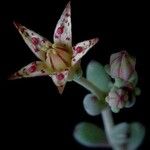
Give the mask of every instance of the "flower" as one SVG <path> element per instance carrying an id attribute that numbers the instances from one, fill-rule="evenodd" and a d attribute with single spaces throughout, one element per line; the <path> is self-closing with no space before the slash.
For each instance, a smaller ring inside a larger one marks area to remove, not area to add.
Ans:
<path id="1" fill-rule="evenodd" d="M 119 113 L 119 110 L 125 107 L 125 108 L 129 108 L 133 106 L 135 104 L 136 100 L 136 96 L 139 96 L 141 92 L 141 91 L 138 87 L 134 87 L 134 88 L 130 86 L 118 87 L 117 87 L 114 85 L 111 89 L 109 93 L 108 92 L 108 96 L 105 97 L 106 102 L 108 103 L 111 108 L 112 111 L 117 113 L 118 111 Z"/>
<path id="2" fill-rule="evenodd" d="M 111 55 L 110 60 L 110 74 L 112 78 L 118 78 L 122 79 L 126 81 L 128 81 L 135 72 L 135 66 L 136 62 L 135 58 L 131 57 L 126 51 L 120 51 L 122 52 L 115 53 Z"/>
<path id="3" fill-rule="evenodd" d="M 57 87 L 59 91 L 59 93 L 62 93 L 64 89 L 66 82 L 71 79 L 68 79 L 70 73 L 72 77 L 72 72 L 75 72 L 76 65 L 80 67 L 79 62 L 80 64 L 80 59 L 86 54 L 88 50 L 92 47 L 98 42 L 98 38 L 96 38 L 84 41 L 79 43 L 74 46 L 72 46 L 72 42 L 71 21 L 71 9 L 70 2 L 69 2 L 66 7 L 61 16 L 57 24 L 55 29 L 53 38 L 54 40 L 54 44 L 53 44 L 45 38 L 40 35 L 16 22 L 14 23 L 16 27 L 26 43 L 32 51 L 41 61 L 35 61 L 24 67 L 10 77 L 10 79 L 16 79 L 24 77 L 30 77 L 48 75 L 51 77 L 54 83 Z"/>
<path id="4" fill-rule="evenodd" d="M 128 98 L 128 92 L 126 90 L 117 88 L 113 88 L 109 93 L 107 97 L 105 99 L 107 103 L 108 103 L 111 108 L 112 111 L 115 112 L 119 112 L 119 110 L 123 108 L 126 104 L 128 100 L 129 96 Z"/>

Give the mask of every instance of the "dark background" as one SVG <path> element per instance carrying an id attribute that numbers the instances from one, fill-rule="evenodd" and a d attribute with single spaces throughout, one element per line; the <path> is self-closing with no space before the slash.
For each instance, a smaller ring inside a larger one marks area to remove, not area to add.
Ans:
<path id="1" fill-rule="evenodd" d="M 14 27 L 12 22 L 15 20 L 46 37 L 52 42 L 54 28 L 60 16 L 68 1 L 66 0 L 56 0 L 47 2 L 41 1 L 29 2 L 25 1 L 15 2 L 6 2 L 1 4 L 0 15 L 0 85 L 1 126 L 2 146 L 5 146 L 5 149 L 11 148 L 20 149 L 26 148 L 55 149 L 59 148 L 63 149 L 75 149 L 82 150 L 89 149 L 80 145 L 73 139 L 72 134 L 74 128 L 77 123 L 81 121 L 87 121 L 95 123 L 103 127 L 101 117 L 92 117 L 87 115 L 83 108 L 82 102 L 83 98 L 88 91 L 73 82 L 67 84 L 63 95 L 59 95 L 57 90 L 49 77 L 41 77 L 12 81 L 8 81 L 7 77 L 12 73 L 31 62 L 37 59 L 25 44 L 18 32 Z M 73 44 L 88 39 L 98 36 L 100 40 L 99 44 L 92 48 L 82 60 L 82 67 L 85 73 L 86 66 L 92 59 L 96 60 L 104 64 L 108 63 L 110 54 L 125 48 L 129 53 L 137 58 L 137 71 L 139 74 L 139 82 L 138 86 L 141 88 L 142 92 L 133 108 L 123 110 L 118 114 L 113 114 L 116 123 L 125 121 L 130 122 L 137 121 L 142 123 L 146 128 L 146 137 L 140 149 L 147 149 L 146 146 L 149 141 L 149 119 L 148 74 L 149 68 L 148 64 L 149 60 L 149 49 L 148 14 L 148 9 L 147 4 L 137 2 L 132 4 L 127 2 L 117 3 L 104 2 L 93 0 L 72 0 L 72 24 Z"/>

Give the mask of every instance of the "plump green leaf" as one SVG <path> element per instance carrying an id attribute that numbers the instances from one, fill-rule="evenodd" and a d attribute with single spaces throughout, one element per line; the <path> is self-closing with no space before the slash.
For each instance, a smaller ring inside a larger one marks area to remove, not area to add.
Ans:
<path id="1" fill-rule="evenodd" d="M 103 66 L 104 65 L 102 65 L 99 63 L 95 61 L 91 61 L 88 65 L 87 67 L 86 74 L 88 80 L 90 81 L 101 90 L 104 92 L 109 92 L 110 90 L 110 86 L 111 82 L 110 78 L 106 72 Z"/>
<path id="2" fill-rule="evenodd" d="M 130 124 L 128 124 L 124 122 L 125 123 L 121 123 L 115 126 L 114 127 L 112 131 L 111 132 L 110 137 L 111 135 L 111 140 L 114 146 L 115 145 L 119 145 L 126 144 L 128 140 L 129 125 Z"/>
<path id="3" fill-rule="evenodd" d="M 139 123 L 135 123 L 137 122 L 129 124 L 125 123 L 121 123 L 115 126 L 111 132 L 110 137 L 111 135 L 111 140 L 114 146 L 115 147 L 119 147 L 123 146 L 126 147 L 127 150 L 135 150 L 139 147 L 143 140 L 145 135 L 145 128 Z"/>
<path id="4" fill-rule="evenodd" d="M 103 108 L 103 107 L 100 101 L 97 97 L 92 94 L 87 94 L 84 99 L 83 101 L 83 105 L 85 110 L 89 115 L 94 116 L 99 115 L 101 112 Z"/>
<path id="5" fill-rule="evenodd" d="M 74 138 L 81 144 L 88 147 L 101 147 L 101 146 L 106 144 L 107 142 L 106 143 L 106 138 L 104 133 L 102 129 L 101 129 L 95 125 L 91 123 L 83 122 L 81 123 L 80 123 L 75 127 L 74 134 Z"/>
<path id="6" fill-rule="evenodd" d="M 139 123 L 135 122 L 136 123 L 132 123 L 130 126 L 130 137 L 128 141 L 128 150 L 136 150 L 141 144 L 144 138 L 145 134 L 145 130 L 144 126 Z"/>

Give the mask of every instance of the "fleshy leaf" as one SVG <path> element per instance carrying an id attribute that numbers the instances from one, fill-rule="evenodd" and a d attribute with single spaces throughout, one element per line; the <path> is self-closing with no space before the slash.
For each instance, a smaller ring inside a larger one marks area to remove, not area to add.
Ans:
<path id="1" fill-rule="evenodd" d="M 124 147 L 128 150 L 135 150 L 139 147 L 143 140 L 145 135 L 145 131 L 144 127 L 139 123 L 135 122 L 130 124 L 125 123 L 121 123 L 115 126 L 111 132 L 111 138 L 112 144 L 116 147 L 121 146 L 119 147 Z"/>
<path id="2" fill-rule="evenodd" d="M 50 68 L 48 68 L 46 64 L 40 61 L 37 61 L 33 62 L 22 68 L 18 71 L 9 77 L 10 81 L 11 80 L 17 79 L 30 77 L 41 76 L 49 75 L 51 72 Z"/>
<path id="3" fill-rule="evenodd" d="M 56 73 L 52 75 L 49 76 L 52 78 L 52 79 L 54 83 L 57 87 L 60 94 L 62 94 L 66 83 L 67 82 L 68 74 L 68 70 L 64 71 L 61 72 L 57 73 Z"/>
<path id="4" fill-rule="evenodd" d="M 83 122 L 81 123 L 79 123 L 75 128 L 74 133 L 74 137 L 79 143 L 85 145 L 83 146 L 92 147 L 98 147 L 102 146 L 103 143 L 103 145 L 107 144 L 105 134 L 102 129 L 101 129 L 95 125 L 91 123 Z"/>
<path id="5" fill-rule="evenodd" d="M 84 99 L 83 102 L 84 108 L 89 115 L 94 116 L 99 115 L 101 112 L 103 108 L 103 106 L 101 104 L 100 100 L 96 99 L 98 98 L 92 94 L 87 94 Z"/>
<path id="6" fill-rule="evenodd" d="M 48 49 L 50 48 L 52 44 L 45 38 L 31 30 L 26 28 L 26 27 L 21 25 L 21 24 L 14 22 L 14 24 L 18 30 L 25 42 L 31 50 L 37 57 L 43 61 L 45 61 L 45 55 L 47 54 L 45 54 Z"/>
<path id="7" fill-rule="evenodd" d="M 111 136 L 111 140 L 114 146 L 115 145 L 121 145 L 119 146 L 126 144 L 128 141 L 129 128 L 129 124 L 128 124 L 124 122 L 125 123 L 121 123 L 115 126 L 112 130 L 110 136 Z"/>
<path id="8" fill-rule="evenodd" d="M 95 61 L 91 61 L 88 65 L 86 72 L 87 79 L 90 81 L 101 90 L 105 92 L 109 92 L 110 90 L 110 86 L 109 86 L 111 83 L 110 77 L 109 77 L 104 68 L 101 64 Z"/>
<path id="9" fill-rule="evenodd" d="M 54 33 L 54 43 L 58 44 L 62 44 L 66 46 L 71 48 L 72 44 L 72 39 L 71 24 L 71 9 L 70 2 L 69 2 L 66 7 L 61 16 L 56 26 Z"/>
<path id="10" fill-rule="evenodd" d="M 131 131 L 130 136 L 130 137 L 128 141 L 128 150 L 135 150 L 141 145 L 145 135 L 145 128 L 140 123 L 134 122 L 136 123 L 132 123 L 130 126 L 130 131 L 131 129 L 130 133 Z"/>
<path id="11" fill-rule="evenodd" d="M 77 44 L 73 47 L 73 52 L 72 65 L 73 65 L 79 61 L 88 51 L 88 50 L 94 46 L 99 40 L 98 38 L 93 38 L 95 39 L 91 39 L 86 41 L 81 42 Z"/>

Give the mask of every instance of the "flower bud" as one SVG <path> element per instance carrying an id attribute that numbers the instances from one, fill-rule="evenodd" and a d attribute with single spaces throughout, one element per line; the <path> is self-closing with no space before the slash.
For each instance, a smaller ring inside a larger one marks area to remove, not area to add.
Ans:
<path id="1" fill-rule="evenodd" d="M 128 81 L 130 78 L 135 72 L 135 66 L 136 62 L 135 58 L 131 57 L 126 51 L 122 51 L 111 55 L 110 60 L 110 75 L 114 78 L 120 78 L 126 81 Z"/>
<path id="2" fill-rule="evenodd" d="M 106 101 L 109 105 L 111 107 L 112 111 L 117 113 L 121 109 L 125 106 L 127 101 L 128 101 L 128 92 L 126 90 L 117 88 L 113 88 L 109 93 L 107 97 L 106 96 Z"/>

